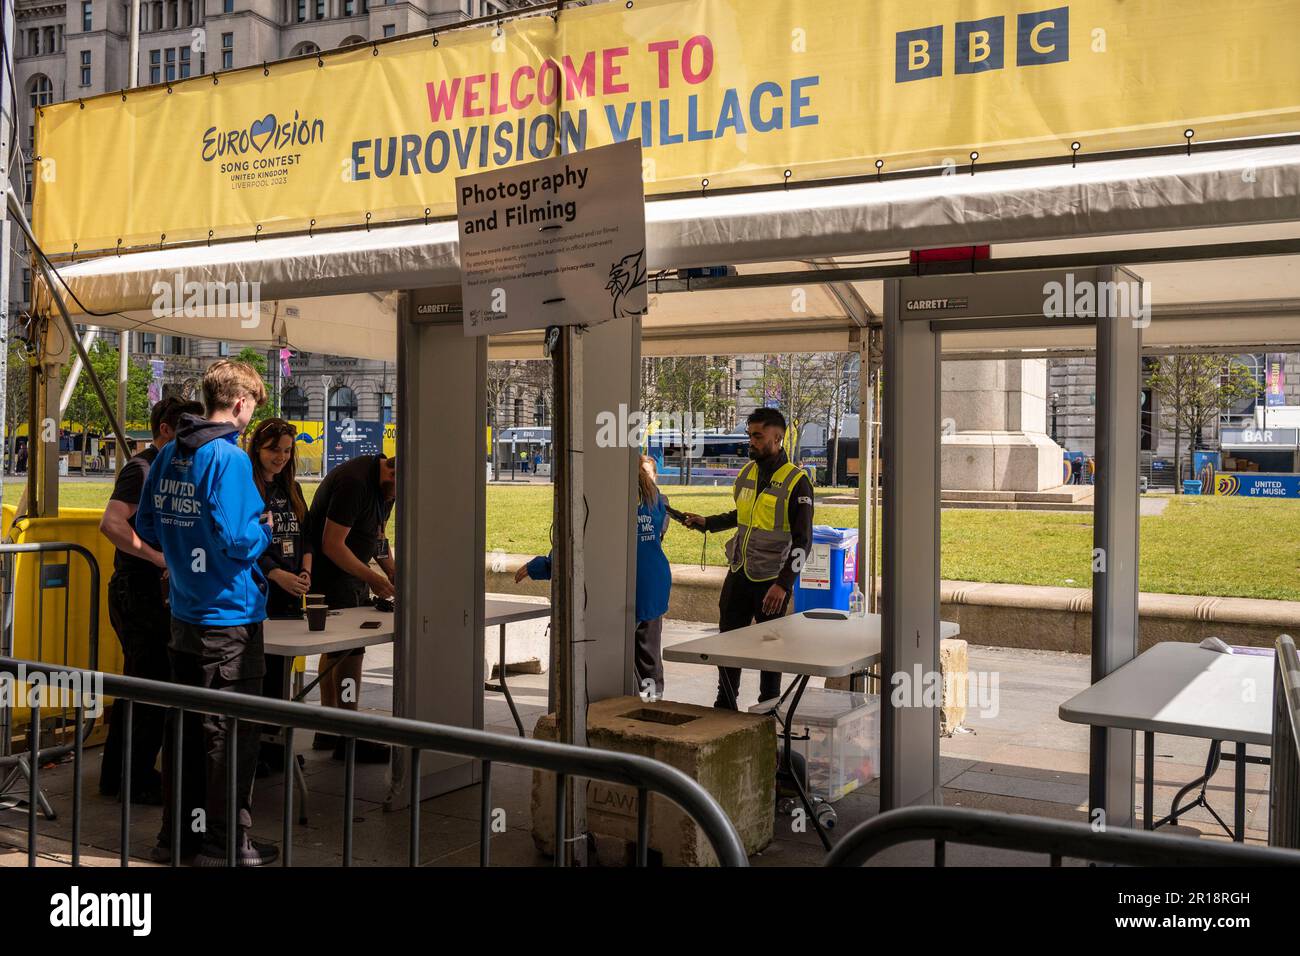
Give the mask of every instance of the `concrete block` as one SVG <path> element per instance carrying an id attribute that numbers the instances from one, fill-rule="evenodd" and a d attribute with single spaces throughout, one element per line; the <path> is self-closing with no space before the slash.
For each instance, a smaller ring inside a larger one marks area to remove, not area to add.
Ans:
<path id="1" fill-rule="evenodd" d="M 634 696 L 607 699 L 590 704 L 588 712 L 588 742 L 591 747 L 651 757 L 676 768 L 695 780 L 717 800 L 737 830 L 747 853 L 754 854 L 768 845 L 773 838 L 776 758 L 775 722 L 769 717 L 667 701 L 649 704 Z M 716 866 L 717 858 L 702 831 L 688 815 L 665 797 L 650 795 L 650 849 L 669 866 Z M 622 859 L 616 842 L 635 843 L 639 800 L 635 788 L 598 781 L 587 782 L 587 822 L 602 858 Z M 554 774 L 538 771 L 533 774 L 532 798 L 533 838 L 543 853 L 554 854 Z M 533 734 L 538 739 L 556 740 L 556 715 L 550 714 L 541 717 Z"/>

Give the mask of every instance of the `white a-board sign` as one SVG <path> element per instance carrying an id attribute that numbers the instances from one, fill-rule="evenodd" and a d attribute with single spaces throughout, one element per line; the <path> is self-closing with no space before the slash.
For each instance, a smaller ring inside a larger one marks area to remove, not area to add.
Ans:
<path id="1" fill-rule="evenodd" d="M 559 325 L 590 324 L 644 313 L 647 308 L 644 199 L 640 142 L 631 141 L 456 179 L 465 335 L 474 336 Z"/>

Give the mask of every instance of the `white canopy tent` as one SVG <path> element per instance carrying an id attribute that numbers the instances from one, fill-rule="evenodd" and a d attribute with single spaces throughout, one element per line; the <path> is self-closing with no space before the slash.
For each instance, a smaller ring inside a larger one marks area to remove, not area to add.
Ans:
<path id="1" fill-rule="evenodd" d="M 652 273 L 650 314 L 628 329 L 594 328 L 588 376 L 600 378 L 594 354 L 619 367 L 588 391 L 589 407 L 613 407 L 633 390 L 638 356 L 861 349 L 868 325 L 909 331 L 891 415 L 936 410 L 938 353 L 950 358 L 1086 352 L 1097 349 L 1101 325 L 1048 321 L 1028 294 L 1013 313 L 988 316 L 981 326 L 948 322 L 941 334 L 900 313 L 898 278 L 910 274 L 907 250 L 988 244 L 991 259 L 950 265 L 945 271 L 1001 272 L 1122 266 L 1151 290 L 1152 322 L 1138 336 L 1109 329 L 1103 350 L 1112 445 L 1129 441 L 1137 427 L 1121 404 L 1137 385 L 1136 350 L 1300 348 L 1300 144 L 1288 141 L 1050 165 L 915 175 L 822 186 L 660 200 L 647 204 L 647 258 Z M 94 315 L 93 324 L 119 328 L 149 326 L 174 333 L 399 361 L 404 513 L 399 506 L 405 566 L 437 567 L 453 549 L 431 550 L 450 537 L 464 554 L 483 551 L 481 474 L 482 412 L 470 400 L 482 395 L 485 358 L 542 358 L 540 331 L 467 341 L 451 319 L 425 321 L 395 290 L 420 304 L 450 303 L 460 285 L 455 223 L 434 222 L 141 252 L 59 264 L 64 285 Z M 435 699 L 481 721 L 482 622 L 461 616 L 482 588 L 482 562 L 435 590 L 404 582 L 404 674 L 397 684 L 407 699 Z M 885 546 L 887 663 L 937 654 L 938 588 L 922 581 L 937 549 L 937 534 L 924 541 Z M 635 579 L 631 548 L 616 534 L 634 492 L 631 468 L 588 475 L 592 514 L 611 540 L 588 544 L 587 566 L 607 584 Z M 156 283 L 173 286 L 178 275 L 203 286 L 254 281 L 265 306 L 257 323 L 235 316 L 152 314 Z M 894 779 L 890 806 L 918 800 L 937 788 L 937 747 L 922 721 L 900 728 L 895 717 L 883 775 Z M 932 480 L 894 497 L 894 527 L 920 528 L 939 513 L 934 450 L 914 442 L 890 464 L 907 479 L 929 468 Z M 1134 460 L 1108 465 L 1110 500 L 1097 519 L 1108 550 L 1136 537 L 1136 478 Z M 1115 769 L 1103 781 L 1107 799 L 1132 787 L 1131 750 L 1093 741 Z M 1094 641 L 1094 670 L 1104 675 L 1127 658 L 1130 634 L 1113 645 Z M 613 657 L 589 667 L 593 687 L 623 685 Z M 739 275 L 697 280 L 664 272 L 717 265 L 736 266 Z M 1136 624 L 1136 575 L 1131 568 L 1104 587 L 1111 598 L 1128 588 Z M 463 634 L 469 649 L 449 667 L 441 657 Z M 595 632 L 619 634 L 621 610 Z M 409 714 L 447 721 L 445 709 Z M 424 632 L 440 634 L 436 648 L 417 639 Z M 1123 603 L 1107 613 L 1122 626 Z M 905 792 L 896 788 L 906 766 L 910 782 Z M 457 786 L 472 779 L 456 769 Z"/>
<path id="2" fill-rule="evenodd" d="M 1300 240 L 1300 144 L 1283 144 L 988 171 L 958 167 L 949 174 L 659 201 L 647 204 L 648 261 L 651 271 L 728 264 L 746 275 L 906 264 L 907 250 L 989 243 L 993 261 L 1046 256 L 1090 256 L 1090 261 L 1135 249 L 1168 249 L 1169 261 L 1129 263 L 1151 288 L 1155 318 L 1143 345 L 1152 350 L 1202 345 L 1276 348 L 1300 343 L 1300 271 L 1290 255 L 1177 261 L 1177 248 Z M 395 360 L 395 290 L 459 285 L 456 223 L 446 221 L 155 250 L 59 264 L 60 277 L 87 311 L 125 313 L 95 317 L 101 327 L 156 329 L 178 334 Z M 853 332 L 881 315 L 882 281 L 809 282 L 798 302 L 785 281 L 779 289 L 752 284 L 722 292 L 717 281 L 702 280 L 692 296 L 654 295 L 643 329 L 643 355 L 853 349 Z M 158 282 L 172 288 L 179 276 L 207 287 L 254 282 L 263 304 L 261 321 L 214 314 L 152 314 Z M 947 353 L 1030 348 L 1087 349 L 1091 339 L 1077 328 L 1026 337 L 1019 331 L 946 335 Z M 489 351 L 492 358 L 541 357 L 539 332 L 494 337 Z"/>

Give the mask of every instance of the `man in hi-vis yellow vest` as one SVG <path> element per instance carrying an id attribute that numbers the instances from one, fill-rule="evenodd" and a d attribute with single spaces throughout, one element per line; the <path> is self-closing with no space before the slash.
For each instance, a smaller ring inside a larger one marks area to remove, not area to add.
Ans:
<path id="1" fill-rule="evenodd" d="M 729 568 L 720 597 L 720 631 L 734 630 L 784 615 L 795 580 L 810 551 L 813 520 L 813 490 L 807 475 L 789 461 L 782 447 L 786 426 L 784 416 L 774 408 L 757 408 L 747 418 L 750 462 L 740 470 L 732 489 L 737 508 L 729 513 L 707 517 L 686 513 L 685 526 L 712 532 L 735 528 L 736 532 L 726 545 Z M 737 709 L 741 669 L 719 667 L 719 687 L 714 707 Z M 779 697 L 781 674 L 765 671 L 761 673 L 759 701 Z"/>

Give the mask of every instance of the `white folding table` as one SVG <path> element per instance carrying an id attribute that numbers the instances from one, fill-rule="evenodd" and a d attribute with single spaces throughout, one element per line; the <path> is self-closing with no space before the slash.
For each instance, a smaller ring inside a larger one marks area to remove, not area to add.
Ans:
<path id="1" fill-rule="evenodd" d="M 526 738 L 526 733 L 506 681 L 506 666 L 505 643 L 507 624 L 551 616 L 550 603 L 538 603 L 512 599 L 509 595 L 488 594 L 485 599 L 485 626 L 499 626 L 499 645 L 498 682 L 485 681 L 485 689 L 503 693 L 520 736 Z"/>
<path id="2" fill-rule="evenodd" d="M 1236 841 L 1245 841 L 1245 763 L 1268 763 L 1268 758 L 1247 758 L 1246 744 L 1271 745 L 1272 701 L 1275 655 L 1271 649 L 1237 648 L 1231 655 L 1187 643 L 1167 642 L 1157 644 L 1061 705 L 1058 713 L 1062 720 L 1094 726 L 1141 731 L 1144 735 L 1144 828 L 1150 830 L 1173 820 L 1194 805 L 1204 805 Z M 1171 813 L 1157 823 L 1154 819 L 1154 740 L 1156 732 L 1212 740 L 1205 775 L 1183 788 L 1174 799 Z M 1222 755 L 1235 762 L 1235 832 L 1226 826 L 1204 799 L 1204 788 L 1197 802 L 1180 809 L 1177 803 L 1186 792 L 1211 778 L 1219 763 L 1219 745 L 1227 740 L 1236 743 L 1236 755 Z"/>
<path id="3" fill-rule="evenodd" d="M 266 654 L 286 658 L 283 670 L 282 697 L 299 703 L 343 658 L 338 659 L 329 667 L 321 670 L 310 684 L 303 687 L 301 674 L 293 673 L 293 659 L 298 656 L 339 653 L 392 642 L 394 638 L 394 618 L 392 612 L 381 612 L 369 606 L 329 611 L 323 631 L 310 631 L 306 619 L 266 619 L 263 628 L 264 650 Z M 299 822 L 305 825 L 307 821 L 307 791 L 304 776 L 297 760 L 291 761 L 299 796 Z M 380 626 L 376 628 L 362 628 L 363 623 L 378 621 Z"/>
<path id="4" fill-rule="evenodd" d="M 881 615 L 870 614 L 859 617 L 844 617 L 843 612 L 807 611 L 673 645 L 662 652 L 666 661 L 766 670 L 797 675 L 780 697 L 774 710 L 783 729 L 783 757 L 779 771 L 791 781 L 826 850 L 830 849 L 829 839 L 797 775 L 791 771 L 791 734 L 796 709 L 810 677 L 840 677 L 860 674 L 881 661 Z M 960 627 L 954 622 L 940 622 L 941 639 L 958 636 Z M 779 706 L 794 692 L 784 721 L 780 721 Z M 734 694 L 739 688 L 726 688 Z"/>

